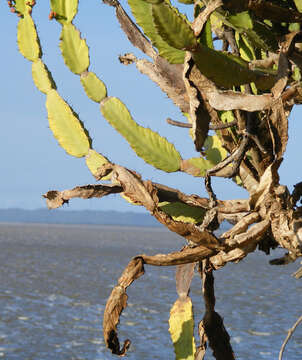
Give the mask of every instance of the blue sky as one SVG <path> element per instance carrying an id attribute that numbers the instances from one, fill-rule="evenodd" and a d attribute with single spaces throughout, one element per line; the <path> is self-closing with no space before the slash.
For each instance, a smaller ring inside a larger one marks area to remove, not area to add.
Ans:
<path id="1" fill-rule="evenodd" d="M 10 13 L 5 1 L 0 1 L 2 48 L 0 60 L 1 82 L 0 113 L 2 126 L 0 138 L 1 164 L 1 201 L 0 208 L 20 207 L 30 209 L 46 207 L 41 195 L 51 189 L 64 189 L 95 182 L 83 159 L 74 158 L 66 154 L 54 138 L 48 126 L 44 95 L 35 88 L 31 75 L 31 63 L 22 57 L 17 48 L 16 37 L 17 17 Z M 184 121 L 180 112 L 160 89 L 146 77 L 138 72 L 134 66 L 122 66 L 118 60 L 118 55 L 133 51 L 137 56 L 144 57 L 140 52 L 133 48 L 123 33 L 114 15 L 114 9 L 98 1 L 89 0 L 89 7 L 85 1 L 80 2 L 79 12 L 74 22 L 87 42 L 90 49 L 90 70 L 95 72 L 106 84 L 109 95 L 119 97 L 127 106 L 135 120 L 142 125 L 153 129 L 173 142 L 184 158 L 197 157 L 187 130 L 173 127 L 165 123 L 165 119 L 169 117 L 180 121 Z M 110 127 L 102 117 L 98 105 L 87 98 L 80 84 L 79 77 L 73 74 L 65 66 L 58 47 L 61 28 L 57 22 L 48 20 L 49 6 L 47 1 L 38 1 L 32 15 L 36 22 L 43 50 L 43 60 L 49 68 L 57 84 L 59 92 L 73 107 L 87 127 L 94 142 L 94 148 L 114 162 L 137 171 L 145 178 L 177 188 L 187 193 L 195 193 L 201 196 L 206 196 L 202 179 L 179 173 L 167 174 L 152 167 L 136 156 L 125 140 Z M 280 170 L 281 182 L 292 189 L 293 185 L 302 180 L 301 150 L 298 135 L 302 130 L 301 111 L 297 106 L 290 117 L 288 150 Z M 132 211 L 144 211 L 139 207 L 130 205 L 117 195 L 98 200 L 74 200 L 69 204 L 69 209 L 90 209 Z M 246 191 L 236 186 L 231 180 L 216 179 L 212 182 L 219 199 L 244 198 L 248 196 Z"/>

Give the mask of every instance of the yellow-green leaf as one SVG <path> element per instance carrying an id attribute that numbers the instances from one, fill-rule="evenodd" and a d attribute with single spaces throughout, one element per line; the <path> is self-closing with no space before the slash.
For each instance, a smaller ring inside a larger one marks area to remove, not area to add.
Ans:
<path id="1" fill-rule="evenodd" d="M 56 18 L 59 22 L 63 24 L 66 23 L 70 23 L 73 19 L 77 12 L 78 6 L 78 0 L 51 0 L 51 10 L 56 14 Z"/>
<path id="2" fill-rule="evenodd" d="M 94 101 L 99 103 L 101 101 L 107 96 L 107 92 L 105 84 L 92 72 L 83 72 L 81 76 L 81 82 L 86 93 L 89 98 Z"/>
<path id="3" fill-rule="evenodd" d="M 22 14 L 24 15 L 27 11 L 30 8 L 25 4 L 29 1 L 27 0 L 15 0 L 15 8 L 17 12 Z"/>
<path id="4" fill-rule="evenodd" d="M 223 148 L 220 140 L 217 135 L 213 135 L 215 136 L 208 136 L 204 143 L 206 158 L 214 164 L 217 164 L 223 160 L 227 157 L 227 151 Z"/>
<path id="5" fill-rule="evenodd" d="M 20 53 L 27 59 L 31 61 L 37 60 L 41 55 L 41 50 L 39 44 L 38 37 L 34 23 L 30 15 L 25 14 L 23 18 L 20 19 L 18 23 L 18 27 L 17 40 Z"/>
<path id="6" fill-rule="evenodd" d="M 169 326 L 169 330 L 174 347 L 175 357 L 176 360 L 194 360 L 194 355 L 196 350 L 195 346 L 194 335 L 194 320 L 193 315 L 192 304 L 191 299 L 188 297 L 184 300 L 177 299 L 170 311 Z"/>
<path id="7" fill-rule="evenodd" d="M 119 99 L 112 97 L 106 97 L 101 103 L 101 111 L 106 120 L 126 139 L 136 154 L 142 158 L 148 163 L 157 168 L 167 172 L 174 172 L 180 170 L 181 157 L 179 153 L 171 143 L 166 139 L 150 129 L 138 125 L 132 118 L 127 108 Z"/>
<path id="8" fill-rule="evenodd" d="M 100 167 L 109 162 L 107 158 L 104 157 L 104 156 L 92 149 L 89 149 L 89 151 L 85 158 L 86 164 L 89 169 L 93 175 L 97 175 L 97 171 Z M 110 180 L 111 176 L 111 174 L 108 174 L 108 175 L 102 178 L 102 180 Z"/>
<path id="9" fill-rule="evenodd" d="M 298 11 L 301 12 L 302 12 L 302 0 L 294 0 L 294 2 L 296 6 Z"/>
<path id="10" fill-rule="evenodd" d="M 45 93 L 45 94 L 52 89 L 56 89 L 56 87 L 49 71 L 45 64 L 43 63 L 41 59 L 37 59 L 39 60 L 33 62 L 32 65 L 32 74 L 33 80 L 36 86 L 41 92 Z"/>
<path id="11" fill-rule="evenodd" d="M 203 208 L 191 206 L 180 202 L 162 202 L 158 204 L 159 208 L 167 214 L 171 216 L 175 221 L 178 221 L 186 223 L 195 223 L 193 224 L 201 223 L 203 219 L 205 212 Z"/>
<path id="12" fill-rule="evenodd" d="M 50 90 L 47 94 L 46 106 L 48 113 L 49 126 L 58 142 L 68 154 L 77 157 L 83 157 L 88 153 L 90 145 L 89 139 L 83 126 L 79 119 L 66 102 L 59 95 L 56 90 Z"/>
<path id="13" fill-rule="evenodd" d="M 89 52 L 88 47 L 85 40 L 81 38 L 80 33 L 73 24 L 69 23 L 69 24 L 64 25 L 62 29 L 60 47 L 64 61 L 71 71 L 76 74 L 80 74 L 89 68 Z"/>

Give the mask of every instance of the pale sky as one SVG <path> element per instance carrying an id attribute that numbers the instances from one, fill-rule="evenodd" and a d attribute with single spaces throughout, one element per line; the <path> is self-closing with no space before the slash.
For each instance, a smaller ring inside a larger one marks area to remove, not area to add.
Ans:
<path id="1" fill-rule="evenodd" d="M 1 199 L 0 208 L 9 208 L 16 207 L 30 209 L 46 207 L 41 195 L 51 189 L 61 190 L 95 182 L 83 159 L 79 159 L 68 155 L 58 144 L 48 127 L 47 115 L 45 107 L 45 95 L 39 92 L 34 85 L 31 76 L 31 64 L 17 51 L 16 34 L 17 17 L 10 12 L 6 2 L 0 1 L 0 29 L 2 48 L 0 59 L 1 84 L 0 111 L 1 121 L 0 150 L 2 155 L 1 190 Z M 74 23 L 80 30 L 90 49 L 90 70 L 95 72 L 107 85 L 108 95 L 119 97 L 126 105 L 137 122 L 158 132 L 174 144 L 184 159 L 197 156 L 187 130 L 173 127 L 165 122 L 167 116 L 179 121 L 184 121 L 182 114 L 151 80 L 138 72 L 134 65 L 124 66 L 119 63 L 118 55 L 133 51 L 138 57 L 145 57 L 130 44 L 120 28 L 114 14 L 114 9 L 98 1 L 87 0 L 81 2 Z M 58 47 L 61 27 L 57 22 L 48 20 L 49 8 L 48 1 L 38 1 L 33 12 L 42 46 L 43 60 L 51 71 L 60 93 L 73 107 L 87 127 L 93 140 L 94 148 L 114 162 L 139 172 L 146 179 L 165 184 L 190 194 L 206 195 L 202 178 L 196 178 L 180 173 L 167 174 L 154 168 L 138 158 L 125 140 L 111 128 L 101 115 L 98 104 L 88 99 L 82 88 L 78 77 L 65 66 Z M 289 124 L 289 137 L 288 149 L 280 171 L 281 183 L 287 185 L 291 191 L 293 185 L 302 180 L 301 149 L 298 134 L 302 134 L 301 110 L 297 106 L 291 116 Z M 140 211 L 144 209 L 129 204 L 117 194 L 103 199 L 85 200 L 71 200 L 69 208 L 74 210 L 79 209 L 133 211 Z M 246 198 L 249 194 L 229 180 L 216 179 L 212 183 L 219 199 Z M 124 0 L 122 4 L 127 10 Z"/>

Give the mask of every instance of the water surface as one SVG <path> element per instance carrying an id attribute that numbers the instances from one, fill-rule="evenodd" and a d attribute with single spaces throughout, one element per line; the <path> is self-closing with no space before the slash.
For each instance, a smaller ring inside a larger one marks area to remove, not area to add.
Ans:
<path id="1" fill-rule="evenodd" d="M 162 229 L 74 225 L 43 225 L 1 224 L 0 229 L 0 358 L 11 360 L 103 360 L 116 359 L 105 347 L 101 331 L 102 317 L 107 298 L 121 273 L 131 257 L 140 253 L 166 253 L 180 248 L 184 241 L 176 235 Z M 302 280 L 297 280 L 290 276 L 299 267 L 298 263 L 282 267 L 273 267 L 268 264 L 269 257 L 258 252 L 251 255 L 238 264 L 230 264 L 215 273 L 216 309 L 224 318 L 225 324 L 232 338 L 232 344 L 238 359 L 246 360 L 265 359 L 277 359 L 279 350 L 288 330 L 302 313 L 301 299 L 302 291 Z M 119 334 L 121 340 L 129 337 L 133 342 L 127 358 L 132 360 L 165 359 L 175 359 L 168 332 L 169 309 L 177 297 L 176 293 L 173 267 L 157 268 L 146 266 L 146 273 L 128 289 L 128 306 L 122 316 Z M 284 359 L 302 360 L 302 327 L 297 329 L 286 350 Z M 198 321 L 203 317 L 203 304 L 201 298 L 200 280 L 197 273 L 193 280 L 191 295 L 195 306 L 195 316 Z M 205 359 L 213 359 L 209 352 Z M 273 256 L 281 255 L 277 249 Z"/>

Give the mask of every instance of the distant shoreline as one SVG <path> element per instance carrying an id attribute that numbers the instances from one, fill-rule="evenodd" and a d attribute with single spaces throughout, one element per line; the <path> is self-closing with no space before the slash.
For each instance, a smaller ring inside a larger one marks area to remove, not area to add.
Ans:
<path id="1" fill-rule="evenodd" d="M 57 223 L 27 222 L 5 222 L 0 220 L 0 226 L 9 226 L 22 227 L 26 226 L 33 227 L 42 227 L 53 226 L 59 228 L 64 228 L 69 227 L 76 228 L 80 228 L 82 229 L 86 227 L 90 229 L 98 229 L 103 228 L 107 230 L 117 230 L 122 229 L 125 231 L 135 230 L 138 231 L 160 232 L 165 231 L 170 232 L 166 227 L 162 226 L 142 226 L 132 225 L 98 224 L 87 224 L 83 223 L 75 224 Z"/>
<path id="2" fill-rule="evenodd" d="M 0 223 L 41 224 L 83 225 L 107 225 L 105 226 L 138 227 L 163 228 L 163 225 L 161 224 L 150 215 L 148 214 L 132 212 L 123 212 L 108 210 L 110 211 L 92 210 L 66 210 L 56 209 L 56 210 L 40 209 L 30 210 L 15 208 L 9 209 L 0 209 Z"/>

